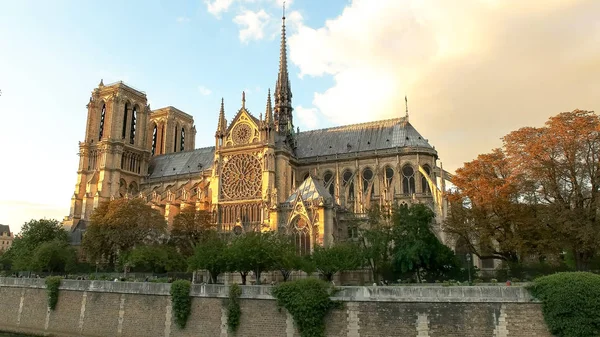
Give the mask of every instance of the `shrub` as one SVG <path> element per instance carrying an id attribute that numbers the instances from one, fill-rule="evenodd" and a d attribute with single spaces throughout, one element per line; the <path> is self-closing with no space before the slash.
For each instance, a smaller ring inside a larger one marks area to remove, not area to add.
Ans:
<path id="1" fill-rule="evenodd" d="M 189 281 L 185 280 L 177 280 L 171 284 L 171 288 L 170 292 L 172 297 L 172 304 L 173 314 L 175 317 L 175 321 L 177 325 L 180 329 L 184 329 L 186 325 L 187 320 L 191 312 L 191 299 L 189 294 L 191 285 Z"/>
<path id="2" fill-rule="evenodd" d="M 242 292 L 240 287 L 236 284 L 232 284 L 229 289 L 228 314 L 227 321 L 230 332 L 236 332 L 240 322 L 241 311 L 240 306 L 240 302 L 239 298 L 240 298 Z"/>
<path id="3" fill-rule="evenodd" d="M 54 310 L 57 304 L 58 300 L 59 287 L 61 282 L 61 278 L 56 276 L 52 277 L 50 277 L 46 278 L 45 282 L 47 290 L 48 298 L 48 307 L 52 310 Z"/>
<path id="4" fill-rule="evenodd" d="M 536 279 L 528 288 L 532 295 L 543 302 L 542 309 L 545 321 L 551 333 L 559 337 L 581 337 L 600 336 L 600 275 L 584 272 L 563 272 Z"/>
<path id="5" fill-rule="evenodd" d="M 273 288 L 272 293 L 276 299 L 278 306 L 283 307 L 291 314 L 302 337 L 323 337 L 325 332 L 325 326 L 324 319 L 327 314 L 332 308 L 339 307 L 342 303 L 331 301 L 332 290 L 328 283 L 317 279 L 309 278 L 305 279 L 283 283 Z"/>

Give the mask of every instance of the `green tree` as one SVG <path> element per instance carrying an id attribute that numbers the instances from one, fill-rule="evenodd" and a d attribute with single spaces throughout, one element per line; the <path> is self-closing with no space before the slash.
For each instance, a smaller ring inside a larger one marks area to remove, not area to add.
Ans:
<path id="1" fill-rule="evenodd" d="M 174 217 L 173 223 L 170 235 L 170 241 L 177 247 L 179 251 L 187 257 L 193 255 L 197 244 L 201 241 L 204 235 L 208 232 L 215 229 L 210 212 L 202 210 L 197 210 L 193 207 L 187 207 Z"/>
<path id="2" fill-rule="evenodd" d="M 51 274 L 55 272 L 71 272 L 76 266 L 76 262 L 77 258 L 75 250 L 66 242 L 56 238 L 55 240 L 43 243 L 33 252 L 31 262 L 31 269 L 38 272 L 50 272 Z"/>
<path id="3" fill-rule="evenodd" d="M 100 204 L 92 214 L 89 224 L 84 235 L 82 245 L 89 260 L 94 261 L 107 261 L 110 267 L 114 266 L 119 254 L 127 252 L 137 245 L 148 245 L 160 243 L 165 236 L 167 227 L 165 219 L 158 211 L 153 209 L 140 199 L 118 199 Z"/>
<path id="4" fill-rule="evenodd" d="M 191 270 L 208 270 L 210 277 L 210 283 L 216 283 L 218 275 L 227 270 L 227 259 L 228 253 L 227 244 L 219 235 L 216 231 L 208 231 L 196 246 L 195 253 L 188 260 L 188 268 Z"/>
<path id="5" fill-rule="evenodd" d="M 23 225 L 20 233 L 15 237 L 11 246 L 7 252 L 5 258 L 8 264 L 12 265 L 13 270 L 25 270 L 32 269 L 33 256 L 36 249 L 46 242 L 57 241 L 63 243 L 68 244 L 69 240 L 68 234 L 59 223 L 57 220 L 43 219 L 39 220 L 31 220 Z"/>
<path id="6" fill-rule="evenodd" d="M 373 275 L 375 282 L 379 282 L 380 278 L 390 279 L 394 279 L 393 274 L 392 258 L 393 254 L 393 227 L 390 215 L 377 206 L 368 212 L 368 227 L 361 230 L 360 240 L 359 241 L 363 255 L 369 266 Z"/>
<path id="7" fill-rule="evenodd" d="M 427 275 L 433 276 L 447 274 L 458 268 L 458 262 L 450 249 L 441 243 L 437 237 L 433 232 L 431 226 L 435 216 L 432 210 L 424 204 L 415 204 L 408 207 L 401 207 L 395 210 L 393 215 L 394 231 L 394 250 L 393 261 L 397 269 L 402 272 L 414 272 L 419 283 Z"/>
<path id="8" fill-rule="evenodd" d="M 302 269 L 303 263 L 302 256 L 298 255 L 294 244 L 291 237 L 287 235 L 277 234 L 272 236 L 273 247 L 275 251 L 275 259 L 273 267 L 281 272 L 284 282 L 288 281 L 290 275 L 293 270 L 298 270 Z"/>
<path id="9" fill-rule="evenodd" d="M 242 277 L 242 283 L 246 284 L 246 277 L 249 271 L 253 271 L 255 275 L 257 284 L 261 284 L 260 276 L 263 271 L 270 270 L 275 267 L 277 259 L 277 249 L 273 243 L 273 233 L 250 232 L 238 236 L 233 239 L 228 250 L 229 268 L 232 271 L 238 271 Z"/>
<path id="10" fill-rule="evenodd" d="M 174 247 L 165 245 L 142 245 L 134 248 L 124 256 L 122 263 L 132 267 L 134 271 L 145 272 L 161 273 L 177 271 L 185 271 L 187 267 L 186 260 Z"/>
<path id="11" fill-rule="evenodd" d="M 329 247 L 316 246 L 312 255 L 312 260 L 313 260 L 317 271 L 318 271 L 325 277 L 327 281 L 331 281 L 335 273 L 355 269 L 361 266 L 362 260 L 359 247 L 355 244 L 346 242 L 341 242 Z"/>

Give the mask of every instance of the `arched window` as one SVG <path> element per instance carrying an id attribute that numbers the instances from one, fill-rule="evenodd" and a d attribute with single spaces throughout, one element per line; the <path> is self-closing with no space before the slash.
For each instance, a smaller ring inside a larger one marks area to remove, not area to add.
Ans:
<path id="1" fill-rule="evenodd" d="M 363 184 L 363 193 L 364 193 L 366 197 L 370 191 L 372 185 L 371 183 L 373 179 L 374 175 L 372 170 L 369 168 L 365 168 L 367 169 L 364 169 L 362 174 Z"/>
<path id="2" fill-rule="evenodd" d="M 103 130 L 104 126 L 106 109 L 106 105 L 104 104 L 103 104 L 101 112 L 99 130 L 99 140 L 101 140 L 103 135 Z"/>
<path id="3" fill-rule="evenodd" d="M 326 189 L 328 189 L 329 192 L 332 197 L 334 196 L 335 192 L 335 187 L 334 176 L 332 172 L 331 171 L 327 171 L 324 175 L 324 185 Z"/>
<path id="4" fill-rule="evenodd" d="M 137 182 L 131 182 L 129 185 L 128 189 L 128 193 L 132 195 L 137 195 L 139 191 L 138 192 L 138 187 L 136 183 Z"/>
<path id="5" fill-rule="evenodd" d="M 134 144 L 136 129 L 137 108 L 137 107 L 138 106 L 134 106 L 132 113 L 131 129 L 130 134 L 130 144 Z"/>
<path id="6" fill-rule="evenodd" d="M 353 174 L 350 170 L 346 170 L 343 174 L 343 179 L 344 187 L 348 189 L 348 200 L 350 200 L 354 199 L 354 178 Z"/>
<path id="7" fill-rule="evenodd" d="M 157 126 L 158 125 L 154 124 L 152 138 L 151 152 L 153 156 L 155 155 L 157 142 L 157 132 L 158 134 Z"/>
<path id="8" fill-rule="evenodd" d="M 394 170 L 390 167 L 388 165 L 385 169 L 385 176 L 386 186 L 388 186 L 388 187 L 392 185 L 394 174 Z"/>
<path id="9" fill-rule="evenodd" d="M 165 145 L 166 141 L 164 139 L 165 127 L 164 123 L 161 127 L 161 131 L 160 138 L 161 142 L 160 147 L 160 154 L 164 154 L 165 152 Z"/>
<path id="10" fill-rule="evenodd" d="M 425 176 L 422 176 L 421 179 L 422 193 L 427 194 L 431 194 L 431 190 L 430 189 L 429 184 Z M 430 168 L 428 165 L 424 165 L 423 168 L 423 169 L 427 174 L 429 176 L 431 172 Z"/>
<path id="11" fill-rule="evenodd" d="M 124 107 L 124 113 L 122 129 L 122 139 L 125 139 L 126 137 L 127 126 L 128 116 L 128 110 L 129 106 L 127 102 Z"/>
<path id="12" fill-rule="evenodd" d="M 177 152 L 178 138 L 178 133 L 179 129 L 177 125 L 175 126 L 174 135 L 174 147 L 173 152 Z"/>
<path id="13" fill-rule="evenodd" d="M 124 197 L 127 193 L 127 184 L 125 180 L 124 179 L 120 179 L 119 184 L 119 195 L 120 197 Z"/>
<path id="14" fill-rule="evenodd" d="M 185 131 L 184 127 L 181 128 L 180 141 L 180 151 L 184 151 L 185 147 Z"/>
<path id="15" fill-rule="evenodd" d="M 411 195 L 416 192 L 415 191 L 415 186 L 414 169 L 409 165 L 405 165 L 402 169 L 403 180 L 402 181 L 403 191 L 404 195 Z"/>
<path id="16" fill-rule="evenodd" d="M 294 241 L 296 248 L 296 252 L 300 255 L 308 255 L 311 253 L 310 248 L 311 241 L 309 228 L 308 227 L 308 223 L 304 217 L 300 216 L 294 221 L 293 234 Z"/>

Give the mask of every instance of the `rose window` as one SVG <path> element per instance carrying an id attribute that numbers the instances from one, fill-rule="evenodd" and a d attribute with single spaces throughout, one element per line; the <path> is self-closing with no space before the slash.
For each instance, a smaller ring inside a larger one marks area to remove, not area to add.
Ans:
<path id="1" fill-rule="evenodd" d="M 235 199 L 246 199 L 260 197 L 262 181 L 262 173 L 260 160 L 254 156 L 249 154 L 240 154 L 231 156 L 223 168 L 222 177 L 222 191 L 226 198 Z"/>
<path id="2" fill-rule="evenodd" d="M 250 142 L 250 140 L 252 133 L 252 128 L 247 124 L 243 123 L 236 125 L 233 130 L 232 135 L 233 141 L 237 144 L 246 144 Z"/>

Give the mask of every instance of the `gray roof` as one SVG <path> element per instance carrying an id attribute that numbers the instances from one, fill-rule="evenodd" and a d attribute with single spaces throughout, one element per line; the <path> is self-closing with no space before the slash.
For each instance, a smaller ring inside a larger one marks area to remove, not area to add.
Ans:
<path id="1" fill-rule="evenodd" d="M 433 150 L 433 147 L 419 133 L 409 122 L 407 118 L 397 118 L 358 124 L 354 124 L 330 128 L 300 132 L 297 136 L 297 146 L 296 153 L 298 158 L 302 158 L 340 154 L 352 152 L 357 152 L 390 149 L 398 147 L 403 147 L 424 148 Z"/>
<path id="2" fill-rule="evenodd" d="M 157 156 L 153 157 L 150 163 L 150 171 L 149 179 L 174 176 L 177 175 L 198 173 L 203 171 L 212 167 L 215 148 L 213 147 L 208 147 L 204 148 L 201 148 L 190 151 L 180 152 Z"/>
<path id="3" fill-rule="evenodd" d="M 322 197 L 325 200 L 331 200 L 332 197 L 322 183 L 317 181 L 310 176 L 287 198 L 286 203 L 293 203 L 296 199 L 299 193 L 303 201 L 309 201 L 316 200 Z"/>
<path id="4" fill-rule="evenodd" d="M 10 227 L 8 225 L 4 225 L 0 224 L 0 236 L 3 233 L 9 233 L 10 235 Z"/>

